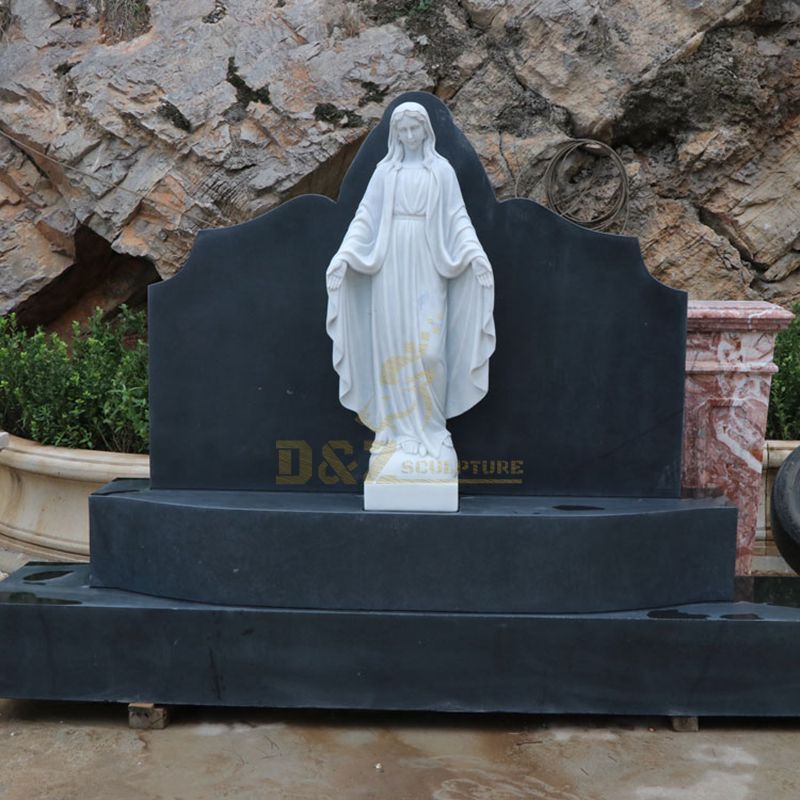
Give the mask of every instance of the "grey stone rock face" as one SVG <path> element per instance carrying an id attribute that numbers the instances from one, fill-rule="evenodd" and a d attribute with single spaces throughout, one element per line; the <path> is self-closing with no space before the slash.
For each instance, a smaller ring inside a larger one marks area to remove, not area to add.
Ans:
<path id="1" fill-rule="evenodd" d="M 76 268 L 75 235 L 84 230 L 103 239 L 110 250 L 140 263 L 129 282 L 173 275 L 180 268 L 199 228 L 240 223 L 304 191 L 334 194 L 354 152 L 391 97 L 407 90 L 432 90 L 445 99 L 479 153 L 499 195 L 544 198 L 542 175 L 558 143 L 572 136 L 595 136 L 622 153 L 632 188 L 625 232 L 640 236 L 649 268 L 662 280 L 702 298 L 764 297 L 787 304 L 800 298 L 798 139 L 800 20 L 795 3 L 772 0 L 714 0 L 705 3 L 567 2 L 456 0 L 327 3 L 322 0 L 191 0 L 179 3 L 149 1 L 144 15 L 126 22 L 104 18 L 101 3 L 12 0 L 0 24 L 0 130 L 14 138 L 0 142 L 0 311 L 36 306 L 36 298 L 55 278 Z M 605 194 L 583 185 L 580 170 L 571 179 L 585 203 L 602 203 Z M 72 283 L 82 289 L 65 308 L 89 292 L 88 279 Z M 100 304 L 126 300 L 123 294 Z"/>
<path id="2" fill-rule="evenodd" d="M 5 268 L 0 271 L 0 313 L 8 312 L 56 278 L 73 263 L 74 255 L 73 235 L 76 228 L 76 221 L 62 196 L 48 179 L 39 172 L 34 164 L 7 140 L 0 138 L 0 170 L 2 174 L 0 185 L 0 258 Z"/>

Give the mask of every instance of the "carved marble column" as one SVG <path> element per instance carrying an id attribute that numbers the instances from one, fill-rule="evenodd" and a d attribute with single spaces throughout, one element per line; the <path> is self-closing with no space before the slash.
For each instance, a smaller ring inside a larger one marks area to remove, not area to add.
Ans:
<path id="1" fill-rule="evenodd" d="M 792 314 L 778 306 L 762 301 L 689 301 L 686 364 L 686 394 L 682 485 L 687 492 L 718 490 L 739 508 L 736 574 L 749 574 L 753 553 L 759 498 L 759 491 L 771 377 L 777 369 L 772 360 L 776 333 L 790 323 Z"/>

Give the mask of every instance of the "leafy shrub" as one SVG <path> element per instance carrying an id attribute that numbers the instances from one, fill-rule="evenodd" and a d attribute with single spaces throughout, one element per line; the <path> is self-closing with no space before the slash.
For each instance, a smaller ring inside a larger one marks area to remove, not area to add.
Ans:
<path id="1" fill-rule="evenodd" d="M 19 326 L 14 315 L 0 319 L 0 427 L 13 433 L 49 445 L 136 453 L 147 452 L 149 439 L 146 321 L 144 312 L 133 312 L 123 306 L 119 317 L 112 324 L 102 321 L 102 312 L 98 309 L 89 320 L 87 330 L 81 334 L 78 323 L 73 323 L 73 341 L 71 349 L 57 334 L 45 334 L 41 329 L 30 335 Z"/>
<path id="2" fill-rule="evenodd" d="M 800 439 L 800 304 L 794 306 L 795 318 L 789 326 L 777 335 L 775 347 L 775 362 L 780 370 L 773 376 L 768 417 L 767 432 L 767 439 Z"/>

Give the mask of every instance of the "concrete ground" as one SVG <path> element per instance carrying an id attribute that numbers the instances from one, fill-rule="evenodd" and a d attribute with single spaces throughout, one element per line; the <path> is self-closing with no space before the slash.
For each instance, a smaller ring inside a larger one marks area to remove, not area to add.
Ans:
<path id="1" fill-rule="evenodd" d="M 421 800 L 520 800 L 786 800 L 800 797 L 800 721 L 702 720 L 700 733 L 675 733 L 665 719 L 588 717 L 470 716 L 269 711 L 245 709 L 176 709 L 169 728 L 159 731 L 129 730 L 125 706 L 34 702 L 0 701 L 0 800 L 273 800 Z"/>
<path id="2" fill-rule="evenodd" d="M 43 560 L 36 556 L 31 555 L 8 549 L 0 545 L 0 580 L 2 580 L 17 569 L 25 565 L 28 561 L 37 560 Z"/>

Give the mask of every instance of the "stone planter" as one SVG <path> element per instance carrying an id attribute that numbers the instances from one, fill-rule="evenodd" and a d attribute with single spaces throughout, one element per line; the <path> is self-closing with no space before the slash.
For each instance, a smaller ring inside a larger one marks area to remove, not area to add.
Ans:
<path id="1" fill-rule="evenodd" d="M 3 434 L 0 444 L 3 448 L 0 452 L 0 546 L 15 551 L 62 560 L 85 560 L 89 553 L 88 494 L 117 477 L 149 477 L 149 456 L 45 446 L 13 435 Z"/>

